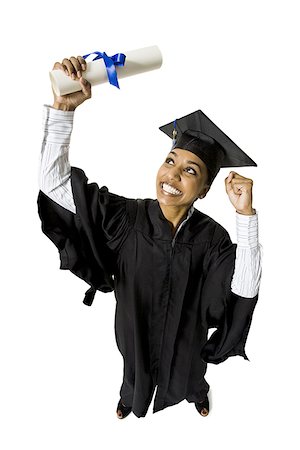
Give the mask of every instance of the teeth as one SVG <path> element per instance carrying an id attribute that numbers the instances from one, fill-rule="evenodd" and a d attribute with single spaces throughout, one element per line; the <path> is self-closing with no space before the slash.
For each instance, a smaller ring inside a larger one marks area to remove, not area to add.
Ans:
<path id="1" fill-rule="evenodd" d="M 182 193 L 182 192 L 166 183 L 163 183 L 162 186 L 163 190 L 174 195 L 181 195 Z"/>

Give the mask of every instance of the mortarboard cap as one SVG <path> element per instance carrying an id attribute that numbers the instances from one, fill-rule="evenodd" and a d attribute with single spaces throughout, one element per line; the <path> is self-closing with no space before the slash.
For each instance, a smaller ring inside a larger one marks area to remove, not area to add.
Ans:
<path id="1" fill-rule="evenodd" d="M 243 151 L 221 130 L 200 110 L 194 112 L 158 128 L 173 139 L 172 149 L 176 148 L 181 148 L 190 151 L 198 156 L 206 165 L 210 175 L 209 184 L 211 184 L 221 167 L 230 167 L 257 166 L 257 164 Z"/>

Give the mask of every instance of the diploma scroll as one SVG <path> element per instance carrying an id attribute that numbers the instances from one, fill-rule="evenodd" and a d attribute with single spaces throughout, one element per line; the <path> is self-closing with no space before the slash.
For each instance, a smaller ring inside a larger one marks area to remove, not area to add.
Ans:
<path id="1" fill-rule="evenodd" d="M 162 64 L 162 55 L 157 45 L 143 48 L 124 52 L 126 57 L 124 66 L 116 66 L 116 70 L 118 79 L 128 77 L 160 68 Z M 82 90 L 79 81 L 73 80 L 60 69 L 55 69 L 50 72 L 50 77 L 53 89 L 57 96 L 60 96 Z M 103 59 L 98 59 L 87 63 L 86 70 L 82 72 L 84 78 L 90 82 L 92 86 L 108 82 L 108 77 L 106 67 Z"/>

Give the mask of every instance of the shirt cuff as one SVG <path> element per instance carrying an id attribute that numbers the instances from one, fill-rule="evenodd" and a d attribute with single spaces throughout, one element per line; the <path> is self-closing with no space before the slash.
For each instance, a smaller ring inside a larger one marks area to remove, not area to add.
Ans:
<path id="1" fill-rule="evenodd" d="M 252 215 L 244 215 L 236 212 L 236 220 L 237 240 L 237 244 L 242 247 L 254 248 L 258 246 L 258 213 L 256 209 L 256 213 Z"/>
<path id="2" fill-rule="evenodd" d="M 43 117 L 44 137 L 44 141 L 48 143 L 61 144 L 69 145 L 70 143 L 71 135 L 73 127 L 74 113 L 76 111 L 66 111 L 58 110 L 50 106 L 51 105 L 44 104 Z"/>

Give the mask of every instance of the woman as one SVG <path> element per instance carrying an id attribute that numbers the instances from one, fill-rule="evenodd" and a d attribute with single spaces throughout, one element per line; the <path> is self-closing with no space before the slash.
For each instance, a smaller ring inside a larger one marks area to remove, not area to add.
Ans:
<path id="1" fill-rule="evenodd" d="M 91 85 L 81 76 L 87 65 L 82 57 L 78 56 L 55 63 L 53 68 L 64 70 L 68 76 L 79 80 L 83 91 L 54 98 L 53 108 L 45 104 L 45 133 L 41 157 L 38 205 L 43 231 L 59 249 L 62 269 L 68 269 L 92 286 L 86 293 L 84 303 L 91 306 L 96 290 L 107 292 L 114 290 L 116 299 L 115 331 L 117 346 L 124 359 L 124 372 L 117 412 L 118 418 L 124 418 L 132 411 L 138 417 L 145 417 L 156 387 L 153 412 L 156 412 L 184 400 L 194 403 L 201 415 L 206 416 L 209 411 L 208 391 L 209 386 L 204 377 L 208 362 L 219 364 L 231 356 L 240 355 L 246 359 L 245 346 L 258 295 L 261 273 L 257 212 L 252 207 L 252 180 L 231 171 L 225 181 L 226 191 L 232 204 L 236 208 L 238 244 L 233 244 L 226 230 L 210 217 L 193 207 L 195 200 L 204 198 L 221 166 L 256 164 L 245 154 L 200 111 L 178 120 L 175 128 L 170 123 L 160 128 L 175 139 L 172 148 L 157 174 L 156 185 L 157 199 L 129 199 L 109 192 L 105 186 L 99 189 L 96 183 L 89 183 L 83 170 L 69 165 L 68 154 L 75 108 L 91 96 Z M 208 328 L 218 328 L 208 339 Z"/>

